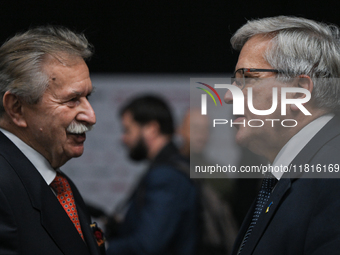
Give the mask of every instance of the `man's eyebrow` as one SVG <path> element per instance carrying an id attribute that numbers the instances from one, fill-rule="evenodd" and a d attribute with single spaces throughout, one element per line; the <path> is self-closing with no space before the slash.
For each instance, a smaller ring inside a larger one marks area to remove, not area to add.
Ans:
<path id="1" fill-rule="evenodd" d="M 72 90 L 72 93 L 78 96 L 81 96 L 82 93 L 78 91 Z"/>
<path id="2" fill-rule="evenodd" d="M 72 90 L 71 93 L 77 95 L 75 96 L 80 96 L 83 94 L 81 92 L 74 90 Z M 95 92 L 95 88 L 93 87 L 87 94 L 86 96 L 90 96 L 91 94 Z"/>

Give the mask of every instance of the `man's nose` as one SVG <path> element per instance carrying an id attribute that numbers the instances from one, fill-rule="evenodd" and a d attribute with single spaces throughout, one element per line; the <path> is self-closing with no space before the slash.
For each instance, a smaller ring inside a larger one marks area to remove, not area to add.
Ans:
<path id="1" fill-rule="evenodd" d="M 81 102 L 80 107 L 80 111 L 77 116 L 76 119 L 81 122 L 85 122 L 89 124 L 90 125 L 94 125 L 96 122 L 96 118 L 95 113 L 91 105 L 87 99 L 85 99 Z"/>
<path id="2" fill-rule="evenodd" d="M 233 96 L 230 90 L 228 89 L 225 95 L 224 96 L 224 102 L 228 104 L 232 104 L 233 102 Z"/>

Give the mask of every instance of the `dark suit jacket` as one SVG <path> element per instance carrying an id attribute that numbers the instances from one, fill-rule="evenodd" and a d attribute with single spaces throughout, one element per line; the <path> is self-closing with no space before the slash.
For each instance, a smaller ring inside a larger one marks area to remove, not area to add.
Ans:
<path id="1" fill-rule="evenodd" d="M 86 243 L 81 238 L 76 229 L 50 188 L 39 173 L 31 163 L 11 141 L 0 132 L 0 244 L 0 254 L 63 255 L 86 255 L 90 254 L 95 255 L 100 254 L 96 241 L 89 226 L 90 222 L 90 218 L 80 194 L 74 184 L 69 180 L 76 204 L 82 229 Z"/>
<path id="2" fill-rule="evenodd" d="M 194 255 L 197 243 L 198 235 L 198 213 L 197 192 L 194 183 L 189 179 L 188 174 L 184 173 L 177 169 L 171 161 L 178 153 L 177 149 L 172 144 L 168 144 L 159 154 L 152 164 L 149 170 L 142 180 L 131 199 L 129 209 L 126 215 L 124 223 L 120 226 L 117 238 L 111 240 L 107 254 L 112 255 L 165 255 L 169 254 L 182 255 Z"/>
<path id="3" fill-rule="evenodd" d="M 246 255 L 250 254 L 259 255 L 276 254 L 274 255 L 287 254 L 291 255 L 298 254 L 340 254 L 340 184 L 339 173 L 335 175 L 338 178 L 324 179 L 304 178 L 309 176 L 303 173 L 299 179 L 291 173 L 285 173 L 283 178 L 278 182 L 269 199 L 268 203 L 273 202 L 268 213 L 264 212 L 268 205 L 264 207 L 260 217 L 251 234 L 241 254 Z M 329 164 L 340 164 L 340 116 L 336 116 L 320 130 L 297 156 L 292 162 L 293 165 L 300 165 L 309 164 L 310 170 L 312 165 L 316 166 L 318 164 L 329 166 Z M 232 254 L 236 254 L 251 220 L 254 204 L 253 204 L 241 227 L 240 232 L 235 243 Z"/>

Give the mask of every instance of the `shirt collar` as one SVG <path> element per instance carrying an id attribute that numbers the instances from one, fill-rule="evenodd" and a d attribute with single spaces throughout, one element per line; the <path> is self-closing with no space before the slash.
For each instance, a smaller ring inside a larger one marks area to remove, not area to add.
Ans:
<path id="1" fill-rule="evenodd" d="M 285 144 L 280 151 L 274 160 L 272 165 L 273 167 L 278 166 L 288 166 L 297 155 L 318 132 L 335 116 L 331 113 L 322 116 L 316 119 L 304 127 Z M 272 173 L 279 181 L 282 176 L 284 172 L 278 171 L 279 172 L 273 171 Z"/>
<path id="2" fill-rule="evenodd" d="M 45 157 L 44 157 L 38 152 L 24 142 L 16 136 L 10 132 L 1 128 L 0 127 L 0 131 L 13 142 L 28 159 L 35 167 L 49 186 L 52 181 L 53 181 L 56 175 L 56 170 L 52 168 L 52 167 Z"/>

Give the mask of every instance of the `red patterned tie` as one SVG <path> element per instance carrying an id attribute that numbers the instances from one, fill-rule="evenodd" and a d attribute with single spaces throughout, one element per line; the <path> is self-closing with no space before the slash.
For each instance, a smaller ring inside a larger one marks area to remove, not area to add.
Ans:
<path id="1" fill-rule="evenodd" d="M 57 197 L 60 203 L 63 207 L 65 211 L 75 226 L 81 237 L 83 238 L 83 236 L 80 224 L 76 207 L 72 191 L 70 186 L 66 178 L 57 173 L 57 175 L 53 181 L 50 185 L 53 188 L 57 195 Z"/>

